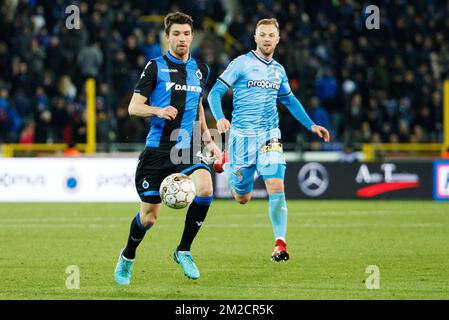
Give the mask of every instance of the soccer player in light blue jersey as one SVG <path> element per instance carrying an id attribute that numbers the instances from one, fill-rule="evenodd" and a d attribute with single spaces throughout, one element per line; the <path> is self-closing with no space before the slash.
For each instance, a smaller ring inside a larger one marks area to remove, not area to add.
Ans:
<path id="1" fill-rule="evenodd" d="M 250 200 L 253 187 L 255 172 L 263 178 L 269 198 L 269 215 L 274 230 L 275 246 L 272 256 L 273 261 L 285 261 L 290 258 L 286 246 L 287 216 L 287 208 L 284 190 L 284 178 L 286 166 L 282 148 L 281 135 L 277 107 L 277 100 L 287 107 L 296 119 L 309 130 L 327 142 L 330 138 L 328 130 L 321 126 L 316 125 L 309 117 L 301 104 L 291 91 L 285 69 L 273 59 L 275 49 L 280 40 L 278 23 L 276 19 L 262 19 L 257 23 L 255 35 L 256 49 L 238 57 L 230 63 L 225 71 L 220 76 L 209 94 L 208 99 L 213 115 L 217 121 L 217 128 L 220 134 L 230 130 L 228 145 L 228 153 L 224 152 L 221 160 L 214 165 L 214 169 L 218 172 L 224 172 L 230 190 L 234 197 L 239 203 L 244 204 Z M 232 124 L 225 118 L 222 110 L 221 99 L 230 87 L 233 91 L 233 103 Z"/>

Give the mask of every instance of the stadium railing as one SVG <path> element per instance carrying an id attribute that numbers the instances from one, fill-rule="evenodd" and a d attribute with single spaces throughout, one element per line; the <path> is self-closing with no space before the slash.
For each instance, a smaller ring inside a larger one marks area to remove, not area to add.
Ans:
<path id="1" fill-rule="evenodd" d="M 365 161 L 369 162 L 376 161 L 382 161 L 387 159 L 392 160 L 432 159 L 440 157 L 445 150 L 445 144 L 419 143 L 377 143 L 375 144 L 362 144 L 362 150 L 365 155 Z"/>
<path id="2" fill-rule="evenodd" d="M 12 157 L 16 156 L 20 153 L 28 155 L 33 155 L 33 156 L 37 153 L 41 152 L 47 154 L 51 153 L 64 152 L 69 148 L 69 144 L 48 144 L 43 143 L 39 144 L 2 144 L 2 157 Z M 76 144 L 75 147 L 79 152 L 85 152 L 87 148 L 87 144 Z"/>

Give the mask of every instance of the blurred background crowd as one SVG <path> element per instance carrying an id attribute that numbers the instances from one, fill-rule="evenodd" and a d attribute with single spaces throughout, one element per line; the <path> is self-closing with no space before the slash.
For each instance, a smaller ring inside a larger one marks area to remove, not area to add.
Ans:
<path id="1" fill-rule="evenodd" d="M 232 59 L 254 48 L 254 26 L 260 18 L 277 17 L 281 27 L 281 41 L 274 56 L 286 69 L 293 90 L 315 122 L 330 129 L 334 141 L 342 143 L 350 141 L 355 145 L 366 142 L 442 142 L 442 83 L 449 75 L 449 0 L 389 0 L 368 2 L 343 0 L 291 1 L 286 0 L 230 1 L 221 0 L 135 1 L 111 0 L 87 1 L 43 0 L 3 0 L 0 9 L 0 143 L 69 143 L 86 142 L 86 107 L 84 82 L 89 76 L 97 79 L 97 142 L 102 143 L 143 143 L 147 132 L 145 120 L 127 116 L 127 108 L 133 89 L 147 61 L 165 52 L 162 21 L 156 17 L 178 10 L 192 15 L 195 23 L 195 39 L 192 55 L 209 64 L 212 73 L 206 89 L 211 89 L 218 76 Z M 294 146 L 310 140 L 307 131 L 280 105 L 280 122 L 284 141 Z M 367 4 L 379 5 L 380 13 L 380 30 L 368 30 L 365 25 Z M 81 20 L 79 29 L 66 28 L 67 6 L 78 5 Z M 232 92 L 224 97 L 225 114 L 230 117 L 232 110 Z M 214 128 L 213 119 L 208 111 L 208 120 Z"/>

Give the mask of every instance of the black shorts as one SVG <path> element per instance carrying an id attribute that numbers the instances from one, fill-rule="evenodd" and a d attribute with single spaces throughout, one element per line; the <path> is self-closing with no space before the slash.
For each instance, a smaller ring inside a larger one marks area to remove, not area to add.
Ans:
<path id="1" fill-rule="evenodd" d="M 198 156 L 193 153 L 192 149 L 180 149 L 179 154 L 183 153 L 187 157 L 178 164 L 175 164 L 171 161 L 169 152 L 163 152 L 159 151 L 155 148 L 147 148 L 140 154 L 135 176 L 135 183 L 138 194 L 142 202 L 151 203 L 160 203 L 161 199 L 159 193 L 159 189 L 162 182 L 167 176 L 173 173 L 181 173 L 189 175 L 198 169 L 205 169 L 210 172 L 209 166 Z"/>

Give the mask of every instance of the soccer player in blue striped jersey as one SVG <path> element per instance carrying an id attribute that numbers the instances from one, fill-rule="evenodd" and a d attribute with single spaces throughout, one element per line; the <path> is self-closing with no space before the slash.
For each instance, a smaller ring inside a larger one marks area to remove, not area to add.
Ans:
<path id="1" fill-rule="evenodd" d="M 330 138 L 328 130 L 321 126 L 316 125 L 309 117 L 301 104 L 291 91 L 285 69 L 273 57 L 275 49 L 280 40 L 278 23 L 276 19 L 262 19 L 257 23 L 255 35 L 256 49 L 238 57 L 229 64 L 227 68 L 219 78 L 209 94 L 208 99 L 213 115 L 217 121 L 217 129 L 222 133 L 230 130 L 228 145 L 228 153 L 224 152 L 222 159 L 213 166 L 217 172 L 224 172 L 230 190 L 234 197 L 239 203 L 244 204 L 250 200 L 253 187 L 255 172 L 264 179 L 269 199 L 269 215 L 274 230 L 275 246 L 272 256 L 273 261 L 285 261 L 290 258 L 286 246 L 287 216 L 287 207 L 284 190 L 284 178 L 286 165 L 283 153 L 277 106 L 277 100 L 287 107 L 296 119 L 309 130 L 328 142 Z M 233 103 L 232 124 L 225 118 L 222 110 L 221 99 L 230 87 L 233 91 Z"/>
<path id="2" fill-rule="evenodd" d="M 144 150 L 140 155 L 136 170 L 135 182 L 137 191 L 141 201 L 140 210 L 132 221 L 127 243 L 121 253 L 114 273 L 116 282 L 121 285 L 129 285 L 131 278 L 132 268 L 137 248 L 146 233 L 156 222 L 161 206 L 159 191 L 161 183 L 166 176 L 178 172 L 189 175 L 196 187 L 196 197 L 187 210 L 183 233 L 179 244 L 173 254 L 174 259 L 181 267 L 185 275 L 191 279 L 198 279 L 200 274 L 190 252 L 190 247 L 206 216 L 213 198 L 212 181 L 209 167 L 198 154 L 194 154 L 195 148 L 200 149 L 201 137 L 194 137 L 196 121 L 200 121 L 203 141 L 212 156 L 220 156 L 221 152 L 212 139 L 205 120 L 202 99 L 205 85 L 209 76 L 209 67 L 190 56 L 190 47 L 193 37 L 193 21 L 191 17 L 177 11 L 166 16 L 164 21 L 166 37 L 170 50 L 164 55 L 150 61 L 145 68 L 137 84 L 128 109 L 131 115 L 149 119 L 148 124 L 149 130 Z"/>

